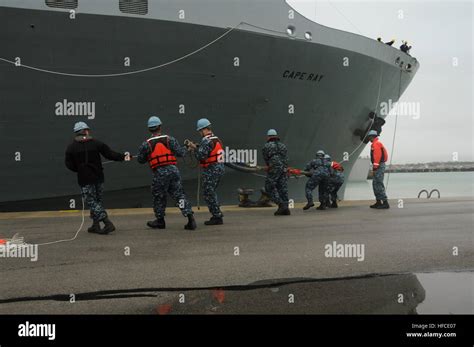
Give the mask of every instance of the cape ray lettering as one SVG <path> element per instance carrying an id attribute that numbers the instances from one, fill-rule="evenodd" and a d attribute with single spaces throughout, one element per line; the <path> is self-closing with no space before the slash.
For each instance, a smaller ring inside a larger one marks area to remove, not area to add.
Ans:
<path id="1" fill-rule="evenodd" d="M 322 74 L 311 73 L 309 72 L 297 71 L 285 70 L 283 73 L 283 78 L 288 79 L 301 80 L 315 82 L 319 82 L 323 79 L 324 75 Z"/>

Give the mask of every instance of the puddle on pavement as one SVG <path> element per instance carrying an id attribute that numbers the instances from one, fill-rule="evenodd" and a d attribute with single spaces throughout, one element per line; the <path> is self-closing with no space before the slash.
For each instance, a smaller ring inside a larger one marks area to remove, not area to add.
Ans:
<path id="1" fill-rule="evenodd" d="M 458 273 L 436 273 L 389 275 L 343 279 L 283 279 L 254 282 L 247 286 L 205 290 L 182 291 L 185 297 L 185 304 L 180 303 L 179 294 L 175 293 L 176 301 L 162 304 L 154 311 L 160 314 L 473 314 L 474 272 L 460 272 Z"/>
<path id="2" fill-rule="evenodd" d="M 446 273 L 435 273 L 417 274 L 418 280 L 425 289 L 426 295 L 425 299 L 417 308 L 418 314 L 474 314 L 474 272 L 448 272 Z"/>

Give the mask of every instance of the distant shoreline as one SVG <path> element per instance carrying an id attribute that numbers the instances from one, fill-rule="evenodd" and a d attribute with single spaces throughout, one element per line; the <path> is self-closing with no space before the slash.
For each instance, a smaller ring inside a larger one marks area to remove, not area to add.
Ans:
<path id="1" fill-rule="evenodd" d="M 438 168 L 415 169 L 411 169 L 405 168 L 407 169 L 387 169 L 386 172 L 389 173 L 421 173 L 442 172 L 473 172 L 474 168 L 452 168 L 450 169 L 446 168 L 442 168 L 436 169 Z"/>

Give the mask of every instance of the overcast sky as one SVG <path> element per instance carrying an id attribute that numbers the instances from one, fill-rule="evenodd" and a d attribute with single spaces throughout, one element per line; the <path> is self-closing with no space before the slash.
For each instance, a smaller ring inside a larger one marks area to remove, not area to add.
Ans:
<path id="1" fill-rule="evenodd" d="M 288 3 L 304 16 L 321 24 L 375 38 L 380 36 L 387 41 L 393 38 L 397 39 L 396 47 L 400 46 L 402 40 L 408 40 L 413 47 L 411 52 L 419 61 L 421 66 L 416 76 L 402 97 L 401 101 L 420 103 L 420 119 L 407 116 L 399 116 L 398 121 L 395 149 L 391 151 L 395 122 L 395 116 L 388 116 L 381 139 L 393 154 L 393 163 L 404 163 L 434 161 L 449 161 L 453 159 L 453 153 L 457 152 L 460 161 L 467 160 L 474 160 L 473 85 L 473 77 L 474 1 L 382 1 L 288 0 Z M 453 67 L 453 58 L 457 58 L 458 66 Z M 403 19 L 399 19 L 400 10 L 403 10 Z M 363 154 L 368 154 L 367 147 Z"/>

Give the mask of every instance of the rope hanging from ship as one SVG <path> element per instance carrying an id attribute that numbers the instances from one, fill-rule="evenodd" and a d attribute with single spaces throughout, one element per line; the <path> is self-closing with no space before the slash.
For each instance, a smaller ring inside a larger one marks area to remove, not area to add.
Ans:
<path id="1" fill-rule="evenodd" d="M 285 33 L 278 31 L 261 27 L 245 22 L 241 22 L 235 26 L 230 28 L 221 35 L 215 39 L 195 50 L 180 57 L 159 65 L 139 70 L 119 73 L 107 74 L 80 74 L 63 72 L 45 69 L 23 64 L 17 64 L 17 62 L 0 57 L 0 61 L 1 61 L 20 67 L 36 71 L 57 75 L 72 77 L 97 78 L 116 77 L 139 74 L 166 67 L 186 59 L 204 50 L 228 36 L 229 34 L 243 25 L 245 25 L 269 32 L 281 34 Z"/>
<path id="2" fill-rule="evenodd" d="M 396 139 L 396 135 L 398 123 L 399 110 L 398 105 L 398 103 L 396 107 L 395 124 L 393 138 L 392 145 L 389 168 L 390 167 L 392 166 L 393 157 Z M 400 70 L 398 97 L 397 102 L 400 100 L 401 94 L 401 88 L 402 70 Z M 387 178 L 386 189 L 388 192 L 388 188 L 390 179 L 390 170 L 387 174 Z"/>
<path id="3" fill-rule="evenodd" d="M 72 77 L 96 78 L 115 77 L 138 74 L 147 72 L 158 69 L 163 68 L 176 63 L 184 60 L 206 49 L 224 38 L 232 32 L 243 24 L 246 24 L 243 22 L 241 22 L 234 27 L 230 28 L 221 35 L 215 39 L 201 47 L 191 52 L 180 57 L 165 63 L 155 66 L 139 70 L 119 73 L 109 74 L 78 74 L 62 72 L 38 68 L 33 66 L 25 65 L 23 64 L 19 65 L 14 61 L 3 58 L 0 57 L 0 61 L 12 64 L 16 66 L 21 67 L 28 69 L 51 74 Z"/>

